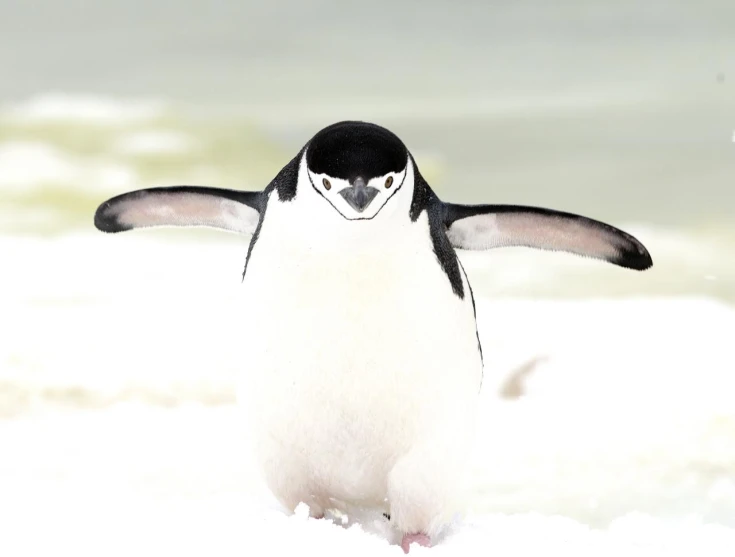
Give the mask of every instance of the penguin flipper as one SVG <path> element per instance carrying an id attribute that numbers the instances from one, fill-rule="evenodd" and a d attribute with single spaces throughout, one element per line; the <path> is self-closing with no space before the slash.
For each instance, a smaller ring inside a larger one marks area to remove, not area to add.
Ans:
<path id="1" fill-rule="evenodd" d="M 263 191 L 252 192 L 196 186 L 173 186 L 138 190 L 126 193 L 107 200 L 98 207 L 94 217 L 94 224 L 100 231 L 112 233 L 147 227 L 183 227 L 200 226 L 221 229 L 247 235 L 255 232 L 265 201 Z"/>
<path id="2" fill-rule="evenodd" d="M 652 266 L 652 259 L 648 251 L 640 241 L 625 232 L 605 223 L 582 216 L 544 208 L 510 205 L 464 205 L 443 203 L 444 224 L 447 236 L 454 248 L 472 250 L 483 250 L 501 247 L 522 246 L 546 250 L 567 252 L 598 259 L 629 269 L 644 270 Z"/>

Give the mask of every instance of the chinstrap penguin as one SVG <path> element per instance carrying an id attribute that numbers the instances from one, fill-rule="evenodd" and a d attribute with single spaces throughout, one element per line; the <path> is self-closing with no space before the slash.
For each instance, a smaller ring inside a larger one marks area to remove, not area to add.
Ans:
<path id="1" fill-rule="evenodd" d="M 508 245 L 571 252 L 640 271 L 653 265 L 647 249 L 637 240 L 621 230 L 589 218 L 542 208 L 506 205 L 459 205 L 441 201 L 423 178 L 411 153 L 397 136 L 383 127 L 363 122 L 340 122 L 320 130 L 262 191 L 238 191 L 195 186 L 153 188 L 122 194 L 99 205 L 94 221 L 97 228 L 108 233 L 155 226 L 206 226 L 252 235 L 245 260 L 240 307 L 232 309 L 242 316 L 242 343 L 231 354 L 243 371 L 237 397 L 247 413 L 256 455 L 268 487 L 288 511 L 307 503 L 314 518 L 329 510 L 357 506 L 381 509 L 399 534 L 405 552 L 413 542 L 428 546 L 462 508 L 466 465 L 473 438 L 475 410 L 483 375 L 483 356 L 477 333 L 473 292 L 455 249 L 484 250 Z"/>

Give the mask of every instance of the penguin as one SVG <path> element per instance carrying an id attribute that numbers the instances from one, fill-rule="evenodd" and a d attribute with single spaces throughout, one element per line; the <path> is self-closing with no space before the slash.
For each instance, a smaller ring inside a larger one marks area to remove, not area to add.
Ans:
<path id="1" fill-rule="evenodd" d="M 155 187 L 124 193 L 100 204 L 93 219 L 97 229 L 110 233 L 150 227 L 210 227 L 251 236 L 235 310 L 242 316 L 242 341 L 230 354 L 241 370 L 237 399 L 246 413 L 252 448 L 268 488 L 288 512 L 305 503 L 312 518 L 356 507 L 384 512 L 405 553 L 412 544 L 432 546 L 464 507 L 468 458 L 474 438 L 475 414 L 483 376 L 483 356 L 478 334 L 473 291 L 456 251 L 519 246 L 577 254 L 633 270 L 645 270 L 653 265 L 649 251 L 636 238 L 613 226 L 582 216 L 539 207 L 511 205 L 462 205 L 442 201 L 429 186 L 410 151 L 398 136 L 378 124 L 343 120 L 318 131 L 262 191 L 239 191 L 200 186 Z"/>

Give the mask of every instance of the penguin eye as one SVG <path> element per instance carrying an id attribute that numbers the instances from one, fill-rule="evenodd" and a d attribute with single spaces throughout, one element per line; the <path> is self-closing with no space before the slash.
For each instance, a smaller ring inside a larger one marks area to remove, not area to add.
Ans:
<path id="1" fill-rule="evenodd" d="M 393 183 L 393 178 L 394 177 L 390 176 L 386 179 L 385 186 L 386 190 L 387 189 L 391 187 Z"/>
<path id="2" fill-rule="evenodd" d="M 331 184 L 329 180 L 325 178 L 324 177 L 323 182 L 324 187 L 326 190 L 330 190 L 331 188 Z"/>

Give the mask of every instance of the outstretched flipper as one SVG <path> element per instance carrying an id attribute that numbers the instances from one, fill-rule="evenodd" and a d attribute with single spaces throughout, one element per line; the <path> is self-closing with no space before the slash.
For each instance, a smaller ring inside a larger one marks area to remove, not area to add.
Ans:
<path id="1" fill-rule="evenodd" d="M 648 250 L 634 237 L 610 225 L 578 215 L 543 208 L 509 205 L 463 205 L 444 203 L 444 221 L 447 235 L 453 247 L 468 250 L 483 250 L 501 247 L 522 246 L 546 250 L 567 252 L 598 259 L 623 267 L 638 270 L 649 269 L 653 263 Z"/>
<path id="2" fill-rule="evenodd" d="M 265 202 L 263 192 L 251 192 L 195 186 L 173 186 L 138 190 L 113 197 L 100 205 L 95 213 L 94 224 L 100 231 L 112 233 L 147 227 L 186 227 L 197 226 L 221 229 L 247 235 L 255 233 Z"/>

